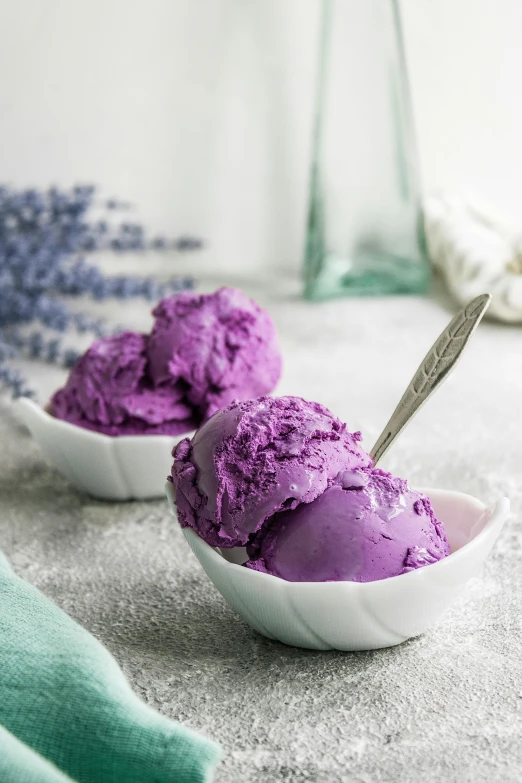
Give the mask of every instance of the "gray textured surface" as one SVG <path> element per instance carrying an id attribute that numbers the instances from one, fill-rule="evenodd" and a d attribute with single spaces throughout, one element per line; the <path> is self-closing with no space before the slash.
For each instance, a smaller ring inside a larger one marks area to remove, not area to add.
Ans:
<path id="1" fill-rule="evenodd" d="M 521 497 L 522 486 L 522 330 L 487 324 L 481 326 L 459 368 L 399 439 L 382 464 L 417 484 L 469 491 L 488 503 L 503 493 L 512 499 L 513 513 L 483 573 L 430 633 L 396 648 L 369 653 L 317 653 L 289 648 L 263 639 L 238 620 L 207 581 L 162 502 L 108 504 L 79 495 L 45 463 L 6 403 L 0 410 L 0 544 L 21 576 L 32 582 L 93 633 L 114 653 L 136 690 L 151 706 L 223 742 L 226 755 L 215 780 L 219 783 L 290 781 L 381 783 L 521 781 L 522 773 Z M 444 303 L 417 299 L 363 300 L 310 305 L 256 286 L 258 301 L 270 307 L 280 329 L 287 364 L 279 393 L 296 393 L 323 402 L 364 434 L 369 449 L 427 348 L 450 317 Z M 56 383 L 56 375 L 41 373 L 42 389 Z"/>

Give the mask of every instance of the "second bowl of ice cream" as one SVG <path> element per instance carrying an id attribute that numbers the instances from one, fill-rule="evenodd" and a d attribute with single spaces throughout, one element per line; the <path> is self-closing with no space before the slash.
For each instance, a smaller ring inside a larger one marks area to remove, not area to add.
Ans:
<path id="1" fill-rule="evenodd" d="M 100 498 L 119 500 L 152 498 L 161 496 L 173 446 L 181 438 L 191 433 L 220 407 L 235 399 L 244 399 L 271 391 L 277 382 L 281 371 L 281 358 L 275 328 L 267 313 L 238 290 L 223 288 L 211 294 L 184 293 L 164 300 L 153 310 L 154 324 L 150 335 L 130 331 L 95 341 L 73 368 L 64 387 L 56 392 L 45 409 L 26 399 L 17 402 L 21 416 L 51 463 L 78 488 Z"/>

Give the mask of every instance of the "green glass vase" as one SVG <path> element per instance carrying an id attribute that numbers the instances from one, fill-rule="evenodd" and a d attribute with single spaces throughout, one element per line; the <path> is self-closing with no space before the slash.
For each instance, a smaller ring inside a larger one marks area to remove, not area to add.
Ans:
<path id="1" fill-rule="evenodd" d="M 428 289 L 431 273 L 425 251 L 420 194 L 420 181 L 398 4 L 396 0 L 322 0 L 322 22 L 304 277 L 306 298 L 322 299 L 344 295 L 370 295 L 422 293 Z"/>

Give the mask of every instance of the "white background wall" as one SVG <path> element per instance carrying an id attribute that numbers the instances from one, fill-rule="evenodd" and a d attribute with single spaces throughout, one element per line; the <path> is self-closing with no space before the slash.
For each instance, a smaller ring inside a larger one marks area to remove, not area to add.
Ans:
<path id="1" fill-rule="evenodd" d="M 140 205 L 140 216 L 153 228 L 171 233 L 189 232 L 209 238 L 212 260 L 224 267 L 297 266 L 301 261 L 306 207 L 311 123 L 317 54 L 319 0 L 17 0 L 0 2 L 0 180 L 24 185 L 69 184 L 79 181 L 101 183 L 105 191 Z M 522 2 L 518 0 L 403 0 L 402 6 L 425 188 L 469 189 L 513 219 L 522 218 L 522 106 L 520 85 L 522 70 Z"/>

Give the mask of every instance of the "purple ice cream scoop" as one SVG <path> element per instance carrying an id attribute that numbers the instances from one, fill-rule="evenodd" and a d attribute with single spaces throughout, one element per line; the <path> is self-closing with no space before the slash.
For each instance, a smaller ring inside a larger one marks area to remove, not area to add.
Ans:
<path id="1" fill-rule="evenodd" d="M 267 313 L 237 289 L 222 288 L 211 294 L 184 293 L 162 300 L 154 310 L 155 321 L 148 348 L 151 378 L 156 386 L 181 382 L 187 388 L 187 399 L 200 413 L 203 420 L 234 400 L 253 398 L 273 390 L 281 374 L 281 356 L 274 324 Z"/>
<path id="2" fill-rule="evenodd" d="M 339 483 L 329 487 L 312 502 L 275 514 L 249 547 L 250 560 L 247 567 L 294 582 L 343 581 L 368 582 L 398 575 L 442 559 L 450 553 L 444 526 L 435 517 L 429 499 L 408 487 L 407 482 L 381 470 L 371 468 L 357 471 L 348 471 L 340 477 Z"/>
<path id="3" fill-rule="evenodd" d="M 51 400 L 52 415 L 82 427 L 110 435 L 153 434 L 179 435 L 197 427 L 193 408 L 187 404 L 181 384 L 167 388 L 155 389 L 147 373 L 147 352 L 148 336 L 127 331 L 115 336 L 95 341 L 72 369 L 65 387 L 56 392 Z"/>
<path id="4" fill-rule="evenodd" d="M 127 331 L 117 336 L 96 341 L 75 365 L 64 388 L 55 393 L 51 401 L 51 410 L 55 416 L 82 427 L 113 436 L 137 434 L 163 434 L 176 436 L 193 430 L 221 406 L 235 398 L 243 399 L 271 391 L 280 377 L 281 358 L 274 325 L 267 313 L 238 290 L 223 288 L 213 294 L 203 295 L 184 293 L 163 300 L 153 311 L 156 319 L 150 336 Z"/>
<path id="5" fill-rule="evenodd" d="M 179 521 L 182 527 L 191 527 L 211 546 L 232 547 L 246 545 L 262 527 L 264 522 L 277 512 L 306 505 L 317 498 L 338 479 L 340 473 L 370 466 L 371 458 L 360 446 L 360 433 L 350 433 L 344 424 L 322 405 L 295 397 L 265 398 L 233 403 L 210 418 L 197 432 L 193 438 L 181 441 L 173 452 L 172 478 Z"/>

